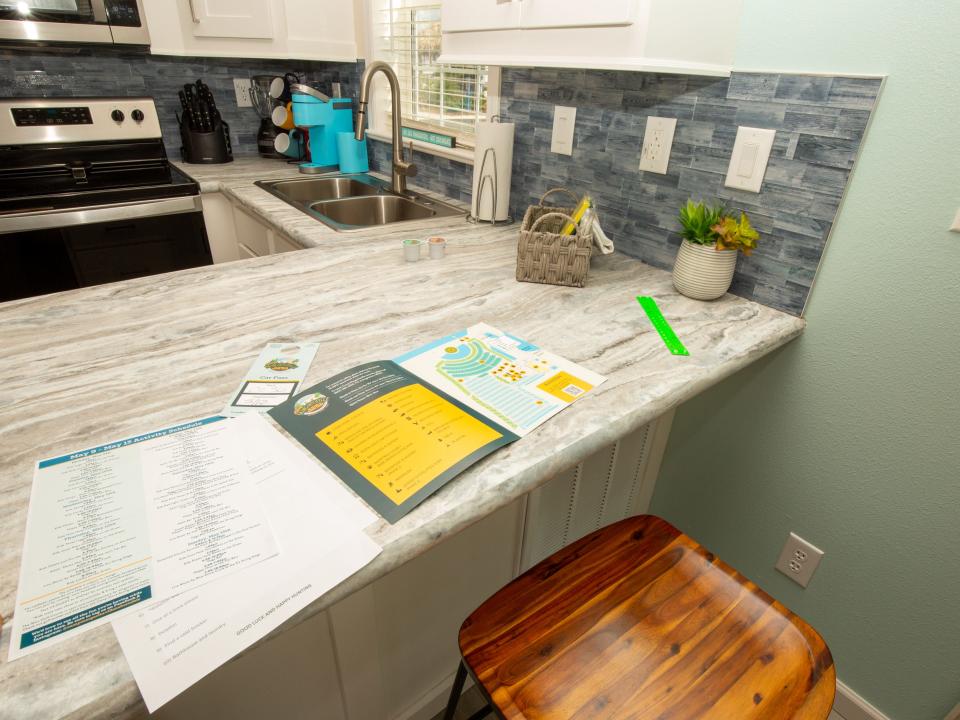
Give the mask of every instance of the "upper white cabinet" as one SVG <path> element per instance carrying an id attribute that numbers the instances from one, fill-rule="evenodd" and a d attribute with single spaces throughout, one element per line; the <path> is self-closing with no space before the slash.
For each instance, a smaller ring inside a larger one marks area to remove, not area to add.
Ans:
<path id="1" fill-rule="evenodd" d="M 213 0 L 142 0 L 151 36 L 151 52 L 157 54 L 199 56 L 344 61 L 353 61 L 362 56 L 358 18 L 362 19 L 363 0 Z"/>
<path id="2" fill-rule="evenodd" d="M 519 28 L 522 2 L 495 0 L 443 0 L 441 10 L 441 25 L 443 33 L 460 32 L 467 32 Z"/>
<path id="3" fill-rule="evenodd" d="M 743 0 L 558 0 L 442 0 L 442 62 L 452 63 L 530 66 L 599 68 L 728 76 L 733 62 Z"/>
<path id="4" fill-rule="evenodd" d="M 533 29 L 629 25 L 635 22 L 638 0 L 604 0 L 590 4 L 579 0 L 442 0 L 442 32 L 466 32 L 528 28 Z"/>
<path id="5" fill-rule="evenodd" d="M 261 0 L 188 0 L 193 26 L 193 35 L 200 37 L 243 38 L 251 39 L 256 38 L 273 39 L 272 3 Z"/>

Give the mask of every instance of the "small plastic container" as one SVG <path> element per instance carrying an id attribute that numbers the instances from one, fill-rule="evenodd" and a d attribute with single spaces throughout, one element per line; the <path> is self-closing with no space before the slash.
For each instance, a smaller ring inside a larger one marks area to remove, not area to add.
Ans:
<path id="1" fill-rule="evenodd" d="M 427 244 L 429 249 L 429 257 L 432 259 L 438 259 L 443 258 L 445 254 L 446 240 L 442 237 L 432 237 L 427 240 Z"/>
<path id="2" fill-rule="evenodd" d="M 408 262 L 417 262 L 420 258 L 422 241 L 415 239 L 406 239 L 402 243 L 404 259 Z"/>

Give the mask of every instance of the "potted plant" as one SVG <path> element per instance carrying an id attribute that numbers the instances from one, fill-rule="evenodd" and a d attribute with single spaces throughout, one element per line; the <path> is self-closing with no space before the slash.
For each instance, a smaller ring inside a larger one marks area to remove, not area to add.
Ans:
<path id="1" fill-rule="evenodd" d="M 740 213 L 739 221 L 729 215 L 723 206 L 711 206 L 689 200 L 680 210 L 679 219 L 682 229 L 681 234 L 683 238 L 673 269 L 673 283 L 677 290 L 688 297 L 700 300 L 712 300 L 720 297 L 729 289 L 735 270 L 738 250 L 749 256 L 760 236 L 752 227 L 746 214 Z"/>

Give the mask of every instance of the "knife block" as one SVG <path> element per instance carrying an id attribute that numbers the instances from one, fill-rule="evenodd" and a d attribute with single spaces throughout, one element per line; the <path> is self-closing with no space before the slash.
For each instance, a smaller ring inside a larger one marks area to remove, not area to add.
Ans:
<path id="1" fill-rule="evenodd" d="M 221 120 L 216 120 L 212 132 L 201 132 L 190 129 L 182 120 L 180 124 L 181 143 L 181 154 L 184 161 L 193 164 L 219 164 L 233 162 L 232 148 L 229 135 L 229 125 Z"/>

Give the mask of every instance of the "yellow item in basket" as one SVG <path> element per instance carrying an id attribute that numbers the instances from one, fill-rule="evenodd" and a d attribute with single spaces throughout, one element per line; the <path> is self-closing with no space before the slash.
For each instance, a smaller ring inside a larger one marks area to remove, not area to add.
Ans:
<path id="1" fill-rule="evenodd" d="M 572 216 L 573 222 L 572 223 L 568 221 L 564 226 L 561 232 L 562 235 L 572 235 L 576 229 L 576 225 L 582 218 L 587 209 L 591 207 L 592 203 L 590 195 L 585 195 L 575 209 Z"/>

